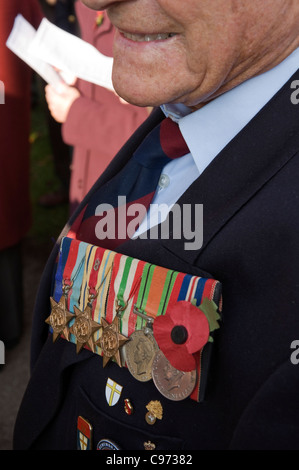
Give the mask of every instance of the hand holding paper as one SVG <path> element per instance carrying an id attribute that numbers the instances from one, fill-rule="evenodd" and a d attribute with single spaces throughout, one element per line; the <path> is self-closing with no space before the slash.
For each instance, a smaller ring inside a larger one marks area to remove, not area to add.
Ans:
<path id="1" fill-rule="evenodd" d="M 80 97 L 80 93 L 77 88 L 61 83 L 59 86 L 55 88 L 48 84 L 45 89 L 45 94 L 49 109 L 52 116 L 57 122 L 61 123 L 65 123 L 70 108 L 76 99 Z"/>

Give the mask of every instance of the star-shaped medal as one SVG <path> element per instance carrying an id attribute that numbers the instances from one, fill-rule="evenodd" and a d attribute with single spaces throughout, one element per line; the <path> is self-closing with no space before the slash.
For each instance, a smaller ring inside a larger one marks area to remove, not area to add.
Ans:
<path id="1" fill-rule="evenodd" d="M 106 320 L 102 318 L 101 323 L 102 328 L 103 328 L 101 337 L 95 344 L 101 347 L 103 354 L 103 367 L 105 367 L 110 360 L 114 358 L 120 368 L 121 366 L 120 349 L 129 339 L 119 333 L 119 318 L 116 316 L 110 325 Z"/>
<path id="2" fill-rule="evenodd" d="M 49 317 L 44 321 L 52 327 L 53 331 L 53 343 L 59 338 L 62 333 L 69 342 L 69 331 L 68 324 L 74 316 L 67 308 L 67 295 L 63 294 L 57 303 L 52 297 L 50 298 L 51 308 L 51 313 Z"/>
<path id="3" fill-rule="evenodd" d="M 75 336 L 76 340 L 76 352 L 79 353 L 86 344 L 90 348 L 92 352 L 95 352 L 95 344 L 93 336 L 95 332 L 101 328 L 101 325 L 96 322 L 92 319 L 92 305 L 88 303 L 83 312 L 79 310 L 76 306 L 74 306 L 75 318 L 75 323 L 71 326 L 70 331 Z"/>

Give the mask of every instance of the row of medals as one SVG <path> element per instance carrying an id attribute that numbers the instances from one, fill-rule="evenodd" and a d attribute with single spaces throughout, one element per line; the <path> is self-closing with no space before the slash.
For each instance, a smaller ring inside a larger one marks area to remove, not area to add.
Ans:
<path id="1" fill-rule="evenodd" d="M 52 311 L 46 322 L 53 328 L 53 342 L 62 334 L 69 342 L 70 332 L 75 336 L 78 354 L 86 344 L 94 353 L 96 345 L 102 349 L 104 368 L 111 358 L 116 361 L 120 367 L 125 364 L 133 377 L 141 382 L 153 381 L 156 387 L 163 396 L 174 401 L 184 400 L 191 394 L 196 384 L 197 374 L 196 370 L 186 372 L 178 370 L 171 365 L 159 348 L 154 337 L 152 326 L 154 320 L 134 307 L 134 313 L 141 316 L 146 322 L 146 326 L 142 329 L 134 331 L 128 339 L 120 333 L 119 326 L 120 309 L 116 307 L 116 316 L 110 325 L 103 317 L 100 324 L 92 320 L 92 298 L 88 303 L 85 309 L 81 311 L 75 305 L 73 314 L 67 310 L 67 293 L 64 293 L 58 303 L 51 298 Z M 102 334 L 98 340 L 94 341 L 94 333 L 102 328 Z M 72 326 L 68 328 L 68 324 L 72 319 L 76 319 Z"/>

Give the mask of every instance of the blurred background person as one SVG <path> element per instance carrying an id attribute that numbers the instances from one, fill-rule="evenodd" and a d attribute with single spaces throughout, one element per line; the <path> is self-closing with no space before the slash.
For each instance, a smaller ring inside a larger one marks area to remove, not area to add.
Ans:
<path id="1" fill-rule="evenodd" d="M 64 142 L 74 147 L 71 169 L 70 192 L 70 213 L 72 213 L 79 203 L 87 193 L 98 177 L 105 169 L 116 153 L 137 128 L 148 116 L 149 110 L 145 108 L 140 108 L 127 103 L 122 100 L 113 92 L 97 85 L 78 79 L 73 86 L 62 85 L 59 93 L 51 86 L 46 86 L 46 98 L 51 114 L 57 122 L 62 123 L 62 134 Z M 88 8 L 79 0 L 75 1 L 75 9 L 80 29 L 81 38 L 96 47 L 102 54 L 112 57 L 112 47 L 114 31 L 106 12 L 96 12 Z"/>
<path id="2" fill-rule="evenodd" d="M 61 123 L 57 122 L 51 115 L 46 105 L 47 120 L 49 136 L 55 173 L 61 186 L 55 190 L 48 191 L 40 197 L 39 202 L 43 207 L 50 207 L 69 202 L 69 197 L 70 167 L 72 155 L 72 147 L 65 143 L 62 138 L 61 127 Z M 39 0 L 41 4 L 44 14 L 49 21 L 64 30 L 74 35 L 78 35 L 78 26 L 77 19 L 75 14 L 74 5 L 75 0 Z"/>
<path id="3" fill-rule="evenodd" d="M 54 21 L 57 26 L 68 32 L 73 34 L 78 35 L 79 33 L 77 18 L 75 12 L 75 0 L 55 0 L 55 16 Z"/>
<path id="4" fill-rule="evenodd" d="M 30 184 L 29 180 L 30 170 L 30 146 L 29 142 L 31 97 L 32 71 L 25 63 L 6 47 L 6 42 L 13 26 L 15 17 L 20 13 L 36 28 L 42 19 L 42 13 L 38 0 L 0 0 L 0 79 L 4 86 L 5 96 L 5 103 L 0 105 L 0 126 L 1 140 L 0 163 L 1 172 L 0 195 L 0 297 L 1 301 L 0 316 L 0 338 L 5 344 L 6 349 L 17 344 L 21 336 L 22 330 L 23 298 L 22 259 L 22 240 L 31 226 L 31 220 Z"/>

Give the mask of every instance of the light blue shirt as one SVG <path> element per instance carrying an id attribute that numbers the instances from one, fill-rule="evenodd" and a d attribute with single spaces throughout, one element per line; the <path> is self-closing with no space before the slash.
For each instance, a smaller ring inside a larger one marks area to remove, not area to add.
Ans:
<path id="1" fill-rule="evenodd" d="M 161 178 L 150 208 L 134 237 L 139 235 L 148 229 L 164 221 L 172 207 L 180 197 L 201 174 L 210 163 L 219 153 L 254 117 L 284 85 L 296 71 L 299 67 L 299 47 L 281 63 L 269 71 L 250 79 L 233 89 L 218 97 L 197 111 L 192 112 L 185 105 L 165 105 L 161 107 L 164 113 L 178 123 L 182 134 L 188 146 L 190 153 L 169 163 L 163 168 Z"/>

